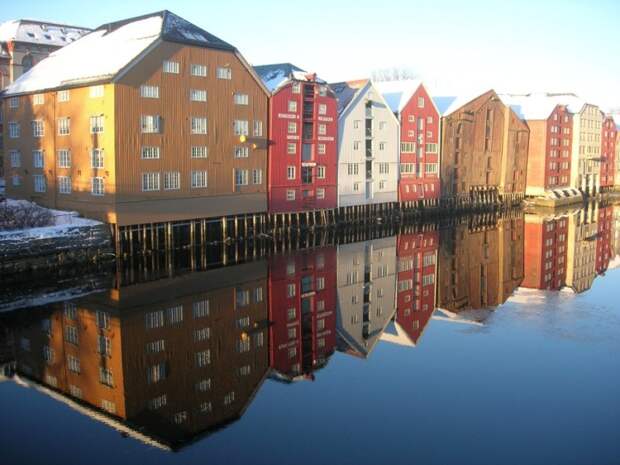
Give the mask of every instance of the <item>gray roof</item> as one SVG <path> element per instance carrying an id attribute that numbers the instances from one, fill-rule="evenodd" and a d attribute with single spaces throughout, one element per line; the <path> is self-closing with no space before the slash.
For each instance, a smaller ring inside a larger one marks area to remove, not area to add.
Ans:
<path id="1" fill-rule="evenodd" d="M 362 80 L 332 83 L 329 86 L 336 96 L 338 103 L 338 115 L 340 116 L 359 92 L 365 88 L 370 81 L 367 79 Z"/>
<path id="2" fill-rule="evenodd" d="M 41 21 L 25 19 L 20 19 L 3 22 L 0 26 L 0 43 L 17 42 L 58 47 L 62 47 L 77 40 L 84 35 L 91 31 L 89 28 L 72 26 L 67 25 Z"/>
<path id="3" fill-rule="evenodd" d="M 254 66 L 254 70 L 271 93 L 283 82 L 287 80 L 296 72 L 306 73 L 306 71 L 290 63 L 280 63 L 278 64 L 273 64 Z"/>

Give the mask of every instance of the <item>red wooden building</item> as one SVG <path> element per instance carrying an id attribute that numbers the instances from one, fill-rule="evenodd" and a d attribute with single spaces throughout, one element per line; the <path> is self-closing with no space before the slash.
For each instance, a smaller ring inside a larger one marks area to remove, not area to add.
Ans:
<path id="1" fill-rule="evenodd" d="M 395 322 L 407 335 L 412 344 L 416 344 L 433 313 L 436 305 L 437 256 L 439 241 L 437 230 L 404 234 L 400 234 L 397 239 L 397 306 Z"/>
<path id="2" fill-rule="evenodd" d="M 613 118 L 609 114 L 603 119 L 601 138 L 601 151 L 600 174 L 600 182 L 602 190 L 608 190 L 614 187 L 615 181 L 615 162 L 616 150 L 617 128 Z"/>
<path id="3" fill-rule="evenodd" d="M 440 114 L 433 100 L 422 82 L 415 80 L 381 82 L 376 84 L 388 104 L 400 121 L 400 157 L 399 202 L 409 202 L 440 199 L 439 167 L 440 159 Z"/>
<path id="4" fill-rule="evenodd" d="M 597 274 L 602 274 L 608 269 L 610 261 L 614 256 L 613 243 L 614 238 L 612 229 L 613 227 L 613 205 L 599 206 L 597 224 L 598 230 L 596 238 L 596 244 L 595 267 Z"/>
<path id="5" fill-rule="evenodd" d="M 257 66 L 255 70 L 266 86 L 272 93 L 269 106 L 268 206 L 270 213 L 297 212 L 318 209 L 336 208 L 337 204 L 337 145 L 338 131 L 337 102 L 334 95 L 325 82 L 289 63 Z"/>
<path id="6" fill-rule="evenodd" d="M 269 261 L 269 319 L 271 325 L 269 331 L 270 363 L 274 379 L 288 382 L 300 379 L 313 379 L 313 372 L 324 366 L 336 348 L 336 307 L 337 303 L 336 286 L 337 253 L 334 245 L 323 248 L 283 255 L 272 256 Z"/>

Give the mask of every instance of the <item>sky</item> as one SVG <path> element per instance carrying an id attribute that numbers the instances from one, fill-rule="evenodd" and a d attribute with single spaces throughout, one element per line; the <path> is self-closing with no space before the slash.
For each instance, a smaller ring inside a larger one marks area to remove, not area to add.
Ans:
<path id="1" fill-rule="evenodd" d="M 422 77 L 435 95 L 453 95 L 494 89 L 499 92 L 574 92 L 607 111 L 620 112 L 620 0 L 504 0 L 437 0 L 433 1 L 397 0 L 340 2 L 319 0 L 313 2 L 240 0 L 232 1 L 188 0 L 135 2 L 112 0 L 94 3 L 74 0 L 25 0 L 6 2 L 0 10 L 0 21 L 18 18 L 32 18 L 90 27 L 163 9 L 168 9 L 236 46 L 253 65 L 283 62 L 291 62 L 330 81 L 357 79 L 372 76 L 373 71 L 396 67 L 410 70 Z"/>

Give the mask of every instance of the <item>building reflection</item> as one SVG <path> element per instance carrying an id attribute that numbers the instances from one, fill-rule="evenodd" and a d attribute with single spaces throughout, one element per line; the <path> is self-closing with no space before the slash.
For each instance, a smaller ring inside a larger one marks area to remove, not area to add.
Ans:
<path id="1" fill-rule="evenodd" d="M 90 406 L 95 416 L 103 412 L 135 431 L 140 431 L 161 446 L 175 448 L 241 417 L 269 371 L 267 277 L 267 265 L 264 261 L 247 264 L 121 288 L 56 305 L 23 322 L 14 322 L 15 355 L 17 372 L 66 396 L 82 406 Z"/>
<path id="2" fill-rule="evenodd" d="M 336 348 L 336 268 L 337 256 L 335 246 L 324 247 L 274 256 L 269 259 L 269 317 L 271 324 L 269 331 L 270 353 L 270 365 L 273 369 L 271 377 L 277 380 L 288 382 L 304 379 L 314 379 L 314 372 L 324 366 Z"/>
<path id="3" fill-rule="evenodd" d="M 521 213 L 507 218 L 498 218 L 494 221 L 460 224 L 454 228 L 441 230 L 438 264 L 439 282 L 437 296 L 437 302 L 442 316 L 451 319 L 469 320 L 479 322 L 484 320 L 490 310 L 505 302 L 524 279 L 523 243 L 524 239 L 524 220 Z"/>

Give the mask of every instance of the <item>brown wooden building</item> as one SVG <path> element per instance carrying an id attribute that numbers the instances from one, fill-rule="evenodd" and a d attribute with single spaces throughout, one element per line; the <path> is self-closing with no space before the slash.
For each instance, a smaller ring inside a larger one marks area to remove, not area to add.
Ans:
<path id="1" fill-rule="evenodd" d="M 104 25 L 42 61 L 10 86 L 5 93 L 5 135 L 7 194 L 12 197 L 29 199 L 46 206 L 79 211 L 87 216 L 121 225 L 215 217 L 267 211 L 266 150 L 268 92 L 236 48 L 168 11 L 161 12 Z"/>
<path id="2" fill-rule="evenodd" d="M 494 91 L 491 90 L 475 98 L 453 98 L 437 97 L 435 101 L 442 114 L 441 192 L 444 199 L 454 199 L 459 203 L 487 203 L 501 201 L 510 203 L 521 200 L 524 196 L 525 190 L 529 130 L 527 126 L 509 106 L 505 105 Z"/>

